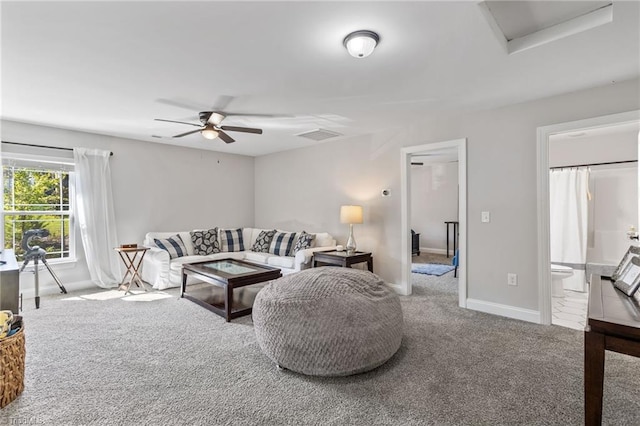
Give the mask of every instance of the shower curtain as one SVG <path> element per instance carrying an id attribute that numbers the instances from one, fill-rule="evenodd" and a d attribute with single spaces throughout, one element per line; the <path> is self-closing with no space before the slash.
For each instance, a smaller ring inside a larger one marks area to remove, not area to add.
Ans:
<path id="1" fill-rule="evenodd" d="M 585 168 L 581 169 L 568 169 L 554 170 L 550 172 L 550 235 L 551 263 L 568 265 L 574 269 L 574 275 L 563 281 L 564 289 L 584 292 L 586 287 L 585 274 L 585 267 L 587 251 L 588 207 L 588 187 L 589 171 Z"/>

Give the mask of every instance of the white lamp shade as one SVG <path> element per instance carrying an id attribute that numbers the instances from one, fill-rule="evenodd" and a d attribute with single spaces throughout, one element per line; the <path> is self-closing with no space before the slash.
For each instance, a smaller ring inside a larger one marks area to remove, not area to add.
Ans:
<path id="1" fill-rule="evenodd" d="M 344 44 L 350 55 L 357 58 L 363 58 L 372 54 L 379 40 L 379 36 L 374 32 L 366 30 L 362 30 L 351 33 L 344 39 Z"/>
<path id="2" fill-rule="evenodd" d="M 363 224 L 363 210 L 362 206 L 354 205 L 346 205 L 341 207 L 340 212 L 340 219 L 341 223 L 350 224 Z"/>

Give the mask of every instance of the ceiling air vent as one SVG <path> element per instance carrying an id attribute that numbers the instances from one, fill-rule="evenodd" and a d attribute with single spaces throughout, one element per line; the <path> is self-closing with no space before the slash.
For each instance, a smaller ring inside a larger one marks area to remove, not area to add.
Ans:
<path id="1" fill-rule="evenodd" d="M 338 136 L 342 136 L 342 134 L 335 132 L 323 129 L 316 129 L 314 130 L 308 131 L 297 134 L 294 136 L 298 136 L 310 139 L 316 141 L 321 141 Z"/>

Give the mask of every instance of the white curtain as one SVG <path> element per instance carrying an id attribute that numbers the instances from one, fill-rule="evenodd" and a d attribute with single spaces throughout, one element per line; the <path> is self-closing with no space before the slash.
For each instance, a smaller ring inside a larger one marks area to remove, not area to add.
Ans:
<path id="1" fill-rule="evenodd" d="M 120 262 L 114 249 L 117 245 L 117 238 L 111 186 L 111 176 L 109 164 L 110 152 L 96 149 L 74 148 L 74 153 L 76 184 L 75 214 L 79 226 L 88 267 L 92 281 L 100 287 L 107 288 L 117 286 L 120 280 L 115 277 L 120 276 Z"/>
<path id="2" fill-rule="evenodd" d="M 571 264 L 581 267 L 586 264 L 588 227 L 588 187 L 589 171 L 585 169 L 565 169 L 550 171 L 550 251 L 552 263 Z M 564 288 L 570 290 L 585 291 L 585 280 L 584 269 L 574 268 L 574 276 L 563 281 Z"/>

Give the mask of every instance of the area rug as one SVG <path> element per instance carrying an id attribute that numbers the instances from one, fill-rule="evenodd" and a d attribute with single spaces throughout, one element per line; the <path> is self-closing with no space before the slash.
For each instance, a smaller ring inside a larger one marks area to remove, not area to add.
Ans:
<path id="1" fill-rule="evenodd" d="M 435 264 L 418 264 L 412 263 L 412 267 L 411 272 L 423 274 L 430 275 L 440 276 L 446 273 L 453 271 L 455 267 L 451 265 Z"/>

